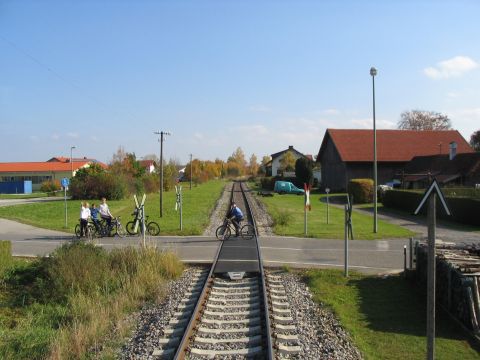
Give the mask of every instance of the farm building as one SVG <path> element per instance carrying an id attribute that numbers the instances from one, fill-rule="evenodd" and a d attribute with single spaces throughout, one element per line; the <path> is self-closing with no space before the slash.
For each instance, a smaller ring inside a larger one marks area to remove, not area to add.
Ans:
<path id="1" fill-rule="evenodd" d="M 428 156 L 448 153 L 450 144 L 455 142 L 457 154 L 470 153 L 475 152 L 457 130 L 430 131 L 398 130 L 377 130 L 377 175 L 378 183 L 382 184 L 398 178 L 408 163 L 416 156 Z M 327 129 L 318 154 L 317 161 L 321 164 L 322 186 L 337 191 L 346 189 L 349 180 L 355 178 L 373 178 L 373 131 L 360 129 Z"/>

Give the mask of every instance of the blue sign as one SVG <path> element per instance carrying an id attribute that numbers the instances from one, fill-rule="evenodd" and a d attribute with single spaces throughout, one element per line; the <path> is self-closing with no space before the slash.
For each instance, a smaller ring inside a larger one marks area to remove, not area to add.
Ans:
<path id="1" fill-rule="evenodd" d="M 61 183 L 62 186 L 64 187 L 68 187 L 69 185 L 69 179 L 67 178 L 62 178 Z"/>

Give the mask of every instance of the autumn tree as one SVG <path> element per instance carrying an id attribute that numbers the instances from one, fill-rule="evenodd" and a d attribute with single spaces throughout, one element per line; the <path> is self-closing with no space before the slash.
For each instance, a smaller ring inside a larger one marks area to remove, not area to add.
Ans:
<path id="1" fill-rule="evenodd" d="M 294 171 L 295 169 L 295 165 L 296 159 L 292 151 L 288 150 L 283 156 L 280 160 L 280 169 L 283 171 Z"/>
<path id="2" fill-rule="evenodd" d="M 228 158 L 227 163 L 227 175 L 232 176 L 240 176 L 244 174 L 246 172 L 247 162 L 245 159 L 245 155 L 241 147 L 238 147 L 230 157 Z"/>
<path id="3" fill-rule="evenodd" d="M 474 151 L 480 152 L 480 130 L 477 130 L 471 135 L 470 140 L 470 145 L 476 150 Z"/>
<path id="4" fill-rule="evenodd" d="M 248 169 L 249 167 L 249 174 L 253 176 L 256 176 L 258 172 L 259 166 L 257 160 L 257 158 L 255 154 L 252 154 L 250 158 L 249 164 Z"/>
<path id="5" fill-rule="evenodd" d="M 415 110 L 410 111 L 406 111 L 401 114 L 401 118 L 397 124 L 398 129 L 407 130 L 447 130 L 451 129 L 451 122 L 449 118 L 445 115 L 435 112 L 431 111 Z"/>

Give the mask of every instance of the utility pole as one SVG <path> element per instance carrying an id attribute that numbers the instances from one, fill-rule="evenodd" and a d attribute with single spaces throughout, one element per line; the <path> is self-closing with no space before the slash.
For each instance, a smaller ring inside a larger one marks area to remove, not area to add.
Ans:
<path id="1" fill-rule="evenodd" d="M 194 155 L 190 154 L 190 190 L 192 190 L 192 185 L 193 171 L 192 156 Z"/>
<path id="2" fill-rule="evenodd" d="M 163 146 L 164 136 L 171 135 L 169 132 L 159 131 L 161 132 L 157 131 L 153 133 L 161 136 L 159 140 L 160 144 L 160 217 L 163 217 Z"/>

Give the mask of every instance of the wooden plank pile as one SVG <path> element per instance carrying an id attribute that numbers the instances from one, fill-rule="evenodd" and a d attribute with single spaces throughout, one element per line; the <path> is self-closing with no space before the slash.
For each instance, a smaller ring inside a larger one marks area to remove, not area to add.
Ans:
<path id="1" fill-rule="evenodd" d="M 441 305 L 451 314 L 476 334 L 480 334 L 480 244 L 471 244 L 459 245 L 443 243 L 436 244 L 437 262 L 436 260 L 437 279 L 436 294 L 437 302 Z M 426 282 L 427 274 L 427 245 L 424 243 L 417 243 L 416 249 L 417 261 L 417 278 L 422 282 Z"/>

